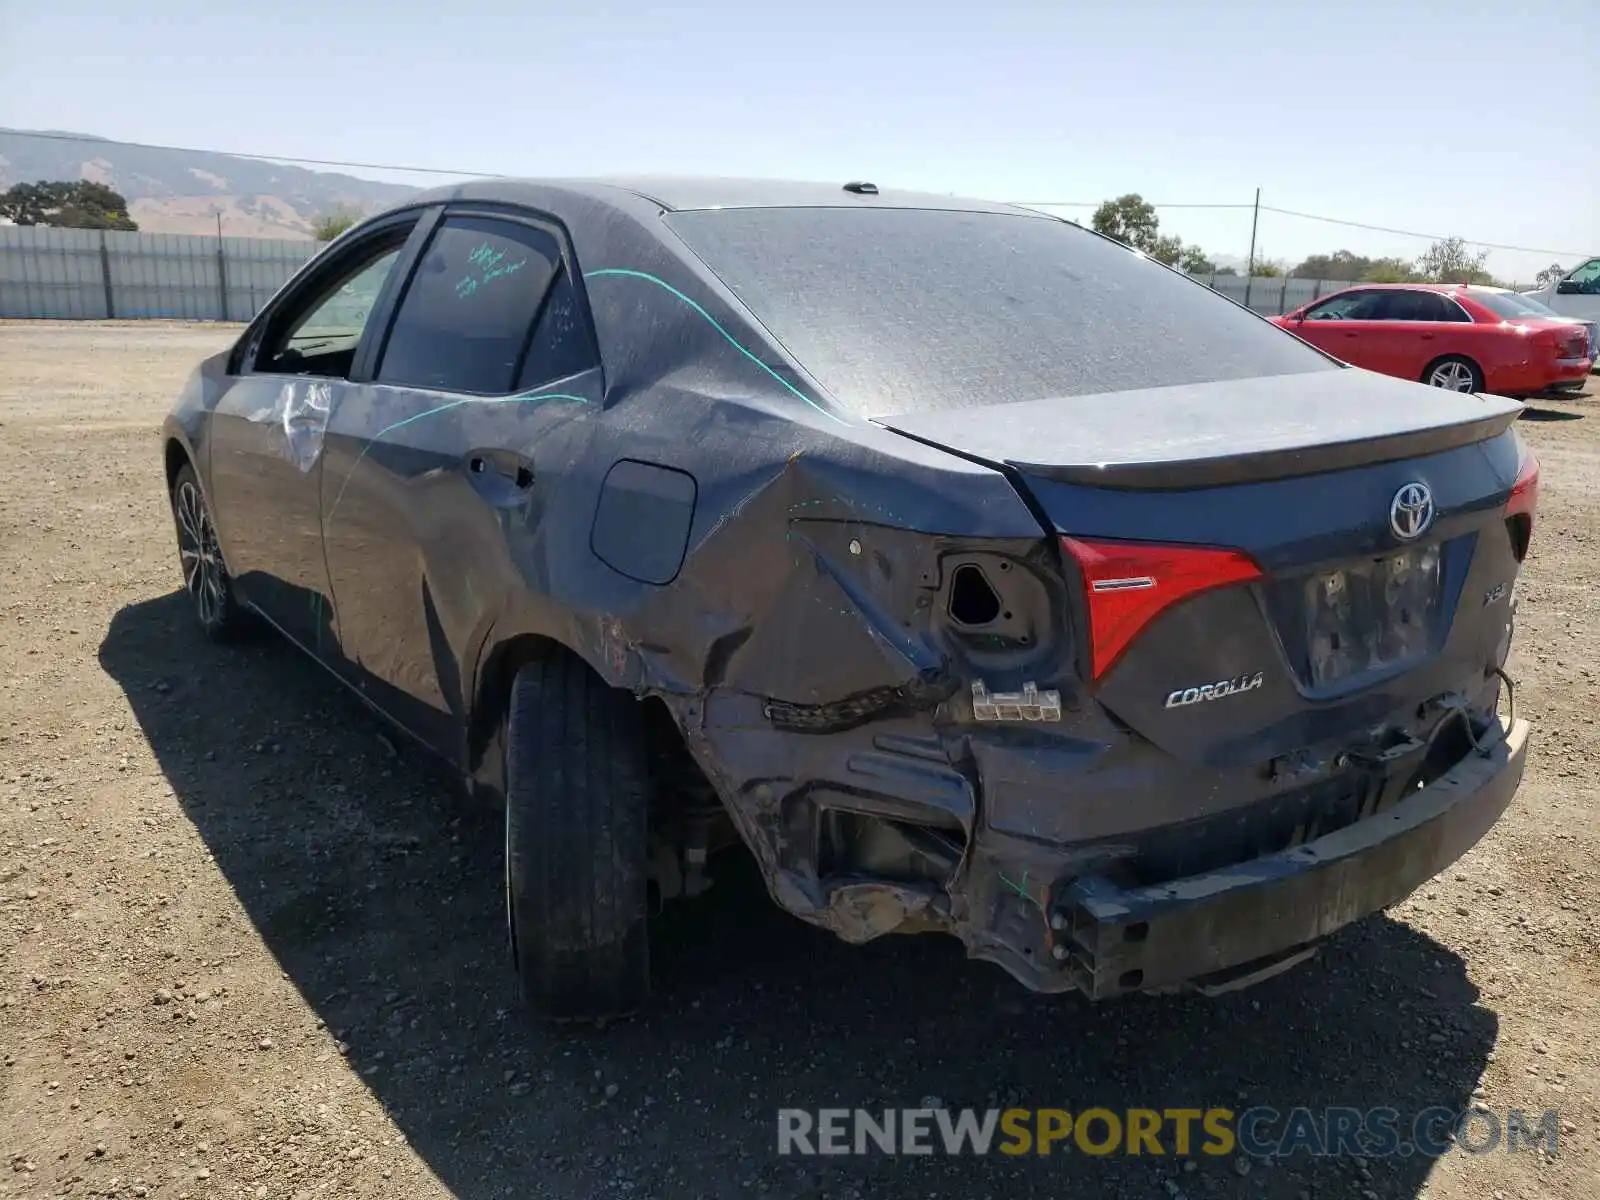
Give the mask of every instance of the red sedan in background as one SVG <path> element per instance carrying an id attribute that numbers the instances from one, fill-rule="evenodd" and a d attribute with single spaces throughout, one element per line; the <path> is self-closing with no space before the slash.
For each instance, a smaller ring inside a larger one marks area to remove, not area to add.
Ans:
<path id="1" fill-rule="evenodd" d="M 1584 323 L 1544 314 L 1513 292 L 1498 288 L 1450 284 L 1374 284 L 1354 287 L 1327 296 L 1286 315 L 1272 318 L 1274 322 L 1323 350 L 1355 366 L 1456 391 L 1519 396 L 1534 394 L 1559 384 L 1585 380 L 1596 354 L 1591 331 Z"/>

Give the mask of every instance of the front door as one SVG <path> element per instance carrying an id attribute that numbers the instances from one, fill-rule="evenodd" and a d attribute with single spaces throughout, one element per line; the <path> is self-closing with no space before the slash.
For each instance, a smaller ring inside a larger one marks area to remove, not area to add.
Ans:
<path id="1" fill-rule="evenodd" d="M 211 498 L 223 553 L 239 595 L 306 648 L 321 653 L 331 650 L 337 634 L 322 544 L 320 494 L 324 442 L 330 416 L 338 404 L 375 309 L 416 221 L 414 214 L 376 228 L 315 267 L 276 300 L 255 331 L 228 389 L 214 410 L 210 447 Z"/>
<path id="2" fill-rule="evenodd" d="M 1294 332 L 1317 347 L 1352 365 L 1374 370 L 1383 370 L 1381 353 L 1373 336 L 1376 331 L 1374 319 L 1384 294 L 1379 290 L 1356 290 L 1339 294 L 1313 305 L 1305 311 L 1304 320 L 1296 324 Z"/>

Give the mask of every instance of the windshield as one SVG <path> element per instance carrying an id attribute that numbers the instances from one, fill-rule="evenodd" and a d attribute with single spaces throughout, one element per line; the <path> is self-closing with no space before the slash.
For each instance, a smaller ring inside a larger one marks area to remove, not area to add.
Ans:
<path id="1" fill-rule="evenodd" d="M 1560 316 L 1554 310 L 1543 304 L 1516 293 L 1507 291 L 1476 291 L 1468 294 L 1505 320 L 1533 317 L 1546 318 Z"/>
<path id="2" fill-rule="evenodd" d="M 1037 216 L 936 210 L 815 207 L 688 211 L 668 214 L 666 221 L 818 382 L 842 402 L 870 416 L 1340 369 L 1330 358 L 1202 285 L 1068 223 Z"/>

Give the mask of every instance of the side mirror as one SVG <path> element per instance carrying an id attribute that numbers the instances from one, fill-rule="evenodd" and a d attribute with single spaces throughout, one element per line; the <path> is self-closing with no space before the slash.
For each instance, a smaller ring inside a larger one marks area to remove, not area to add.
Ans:
<path id="1" fill-rule="evenodd" d="M 1557 294 L 1567 295 L 1572 294 L 1579 294 L 1580 290 L 1579 284 L 1575 281 L 1568 279 L 1563 279 L 1557 283 L 1555 290 Z"/>

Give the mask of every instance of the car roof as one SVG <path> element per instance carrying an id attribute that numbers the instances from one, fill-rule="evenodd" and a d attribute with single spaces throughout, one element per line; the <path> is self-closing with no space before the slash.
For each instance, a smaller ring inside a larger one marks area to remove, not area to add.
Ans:
<path id="1" fill-rule="evenodd" d="M 1412 282 L 1395 282 L 1393 283 L 1359 283 L 1351 285 L 1341 290 L 1347 291 L 1356 290 L 1421 290 L 1437 292 L 1480 291 L 1497 291 L 1502 290 L 1458 283 Z"/>
<path id="2" fill-rule="evenodd" d="M 547 207 L 564 199 L 606 203 L 618 209 L 684 211 L 721 209 L 826 207 L 920 209 L 997 213 L 1059 219 L 1032 209 L 967 197 L 884 188 L 853 181 L 825 182 L 729 177 L 660 175 L 557 179 L 515 178 L 484 179 L 433 189 L 407 198 L 403 207 L 446 200 L 468 200 Z"/>

